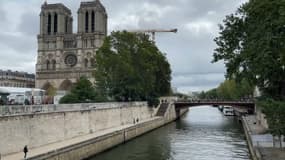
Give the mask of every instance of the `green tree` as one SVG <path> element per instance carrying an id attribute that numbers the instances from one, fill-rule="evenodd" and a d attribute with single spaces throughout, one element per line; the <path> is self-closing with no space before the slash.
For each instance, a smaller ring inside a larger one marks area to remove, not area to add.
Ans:
<path id="1" fill-rule="evenodd" d="M 79 80 L 73 87 L 69 93 L 60 99 L 60 103 L 83 103 L 98 102 L 105 101 L 105 98 L 95 91 L 95 89 L 92 83 L 85 77 L 81 77 Z"/>
<path id="2" fill-rule="evenodd" d="M 53 98 L 56 94 L 56 90 L 57 91 L 55 87 L 51 85 L 50 84 L 46 91 L 46 94 L 47 96 L 45 100 L 45 103 L 49 103 L 47 104 L 53 103 Z M 25 101 L 27 102 L 24 102 L 28 104 L 29 103 L 27 99 Z"/>
<path id="3" fill-rule="evenodd" d="M 56 88 L 51 85 L 50 85 L 47 90 L 47 95 L 50 96 L 55 96 L 56 94 Z"/>
<path id="4" fill-rule="evenodd" d="M 285 103 L 283 102 L 278 102 L 271 99 L 267 99 L 267 100 L 262 101 L 258 104 L 261 106 L 262 106 L 263 111 L 266 115 L 267 121 L 269 125 L 269 132 L 273 134 L 274 136 L 278 136 L 279 138 L 281 149 L 282 147 L 282 142 L 281 135 L 285 135 L 285 113 Z"/>
<path id="5" fill-rule="evenodd" d="M 96 88 L 104 95 L 110 99 L 118 101 L 141 101 L 147 100 L 150 102 L 155 102 L 157 97 L 170 94 L 171 90 L 170 82 L 171 80 L 171 71 L 170 66 L 166 58 L 158 49 L 153 42 L 149 40 L 149 35 L 130 33 L 125 31 L 123 32 L 112 32 L 111 35 L 106 38 L 102 47 L 98 51 L 96 57 L 96 69 L 95 73 L 96 83 Z"/>
<path id="6" fill-rule="evenodd" d="M 207 95 L 206 95 L 205 91 L 202 91 L 198 96 L 199 99 L 206 99 Z"/>
<path id="7" fill-rule="evenodd" d="M 220 84 L 217 88 L 209 90 L 210 91 L 200 93 L 200 98 L 212 99 L 233 100 L 238 100 L 252 97 L 253 92 L 253 88 L 247 81 L 243 80 L 240 81 L 242 82 L 237 82 L 234 80 L 226 80 Z"/>
<path id="8" fill-rule="evenodd" d="M 276 99 L 284 99 L 285 93 L 285 68 L 284 70 L 285 62 L 285 17 L 285 0 L 250 0 L 249 2 L 244 4 L 233 14 L 227 16 L 220 28 L 221 29 L 220 36 L 215 39 L 218 46 L 219 47 L 215 50 L 213 63 L 223 59 L 227 69 L 227 77 L 238 80 L 245 79 L 250 83 L 258 86 L 263 92 L 266 95 Z"/>
<path id="9" fill-rule="evenodd" d="M 245 94 L 248 87 L 255 85 L 260 88 L 264 97 L 273 99 L 268 102 L 262 104 L 266 116 L 269 123 L 270 131 L 273 135 L 278 135 L 285 134 L 284 131 L 285 126 L 284 119 L 285 81 L 285 12 L 285 0 L 250 0 L 240 7 L 238 9 L 235 13 L 227 16 L 220 27 L 220 36 L 214 40 L 219 47 L 215 50 L 213 63 L 222 60 L 225 62 L 227 70 L 226 78 L 236 80 L 245 86 L 242 90 Z"/>

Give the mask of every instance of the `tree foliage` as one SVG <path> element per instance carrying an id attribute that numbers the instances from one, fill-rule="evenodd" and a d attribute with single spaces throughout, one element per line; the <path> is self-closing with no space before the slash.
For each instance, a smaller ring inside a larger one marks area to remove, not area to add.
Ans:
<path id="1" fill-rule="evenodd" d="M 269 128 L 273 134 L 274 135 L 285 135 L 285 103 L 272 100 L 273 99 L 269 99 L 259 102 L 259 105 L 262 106 L 263 112 L 267 115 L 267 120 L 269 124 Z"/>
<path id="2" fill-rule="evenodd" d="M 263 97 L 270 98 L 270 101 L 261 102 L 259 105 L 263 106 L 263 110 L 266 115 L 269 124 L 270 132 L 274 135 L 279 135 L 284 134 L 285 123 L 284 118 L 285 110 L 284 106 L 285 94 L 285 0 L 250 0 L 240 7 L 238 9 L 235 13 L 227 16 L 220 27 L 220 36 L 214 40 L 219 47 L 215 50 L 213 63 L 222 60 L 224 61 L 227 69 L 227 78 L 234 79 L 238 81 L 245 80 L 250 84 L 258 86 L 262 92 Z"/>
<path id="3" fill-rule="evenodd" d="M 273 134 L 274 136 L 278 136 L 280 141 L 280 146 L 282 146 L 281 139 L 281 135 L 285 135 L 285 102 L 277 101 L 271 99 L 267 99 L 262 101 L 257 104 L 262 107 L 263 112 L 266 114 L 266 118 L 269 126 L 269 132 Z"/>
<path id="4" fill-rule="evenodd" d="M 60 103 L 84 103 L 97 102 L 101 102 L 105 100 L 103 96 L 102 95 L 101 97 L 99 93 L 95 91 L 94 85 L 85 77 L 81 77 L 79 80 L 73 87 L 69 93 L 60 99 Z"/>
<path id="5" fill-rule="evenodd" d="M 242 80 L 239 82 L 234 81 L 236 80 L 225 80 L 224 82 L 220 84 L 217 88 L 210 90 L 206 92 L 201 92 L 199 96 L 199 98 L 204 99 L 210 99 L 229 100 L 238 100 L 251 98 L 253 93 L 253 86 L 251 86 L 246 80 Z"/>
<path id="6" fill-rule="evenodd" d="M 50 85 L 47 90 L 47 95 L 50 96 L 55 96 L 56 94 L 56 88 L 51 85 Z"/>
<path id="7" fill-rule="evenodd" d="M 104 95 L 110 99 L 118 101 L 136 101 L 147 100 L 153 103 L 157 97 L 167 95 L 170 93 L 171 88 L 170 84 L 171 78 L 171 71 L 170 66 L 166 58 L 158 49 L 153 42 L 149 40 L 149 36 L 142 34 L 129 33 L 124 31 L 125 32 L 112 32 L 111 35 L 106 38 L 102 47 L 98 51 L 96 57 L 96 69 L 95 73 L 96 83 L 96 88 Z"/>
<path id="8" fill-rule="evenodd" d="M 249 2 L 243 5 L 233 14 L 227 16 L 220 27 L 220 36 L 214 40 L 219 47 L 215 50 L 213 63 L 223 59 L 227 69 L 227 78 L 232 78 L 238 80 L 245 79 L 251 83 L 258 86 L 262 90 L 263 94 L 276 99 L 284 99 L 285 95 L 285 36 L 285 0 L 249 0 Z"/>

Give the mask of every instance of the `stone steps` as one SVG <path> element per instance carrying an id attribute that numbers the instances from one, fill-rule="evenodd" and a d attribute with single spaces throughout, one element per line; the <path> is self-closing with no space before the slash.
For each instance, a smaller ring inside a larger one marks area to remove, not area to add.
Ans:
<path id="1" fill-rule="evenodd" d="M 157 112 L 156 116 L 162 116 L 162 118 L 165 114 L 168 108 L 169 103 L 161 103 L 160 107 Z"/>

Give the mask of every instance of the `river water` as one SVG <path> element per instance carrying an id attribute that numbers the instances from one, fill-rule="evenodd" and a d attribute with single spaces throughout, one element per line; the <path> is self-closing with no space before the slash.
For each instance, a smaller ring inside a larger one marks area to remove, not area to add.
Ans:
<path id="1" fill-rule="evenodd" d="M 102 153 L 90 159 L 91 160 L 249 160 L 249 153 L 245 139 L 245 137 L 240 124 L 237 120 L 232 117 L 226 117 L 216 108 L 208 106 L 201 106 L 203 107 L 191 108 L 190 110 L 186 115 L 179 120 L 128 142 L 124 144 Z"/>

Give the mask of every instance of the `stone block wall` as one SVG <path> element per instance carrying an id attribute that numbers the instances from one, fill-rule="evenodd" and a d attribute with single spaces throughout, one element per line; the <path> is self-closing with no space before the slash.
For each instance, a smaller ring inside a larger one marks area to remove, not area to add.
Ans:
<path id="1" fill-rule="evenodd" d="M 105 150 L 132 139 L 145 133 L 155 129 L 164 125 L 174 120 L 188 111 L 188 109 L 183 109 L 176 112 L 174 106 L 170 105 L 166 113 L 166 117 L 157 117 L 148 121 L 143 122 L 126 128 L 97 137 L 93 139 L 70 146 L 45 154 L 30 158 L 28 160 L 59 160 L 57 159 L 66 160 L 75 160 L 87 158 L 93 155 L 95 155 Z"/>
<path id="2" fill-rule="evenodd" d="M 257 119 L 259 124 L 261 125 L 266 129 L 270 128 L 268 126 L 268 124 L 266 119 L 266 115 L 263 113 L 262 112 L 260 108 L 258 107 L 256 107 L 256 113 Z"/>
<path id="3" fill-rule="evenodd" d="M 151 118 L 154 114 L 154 110 L 144 105 L 146 103 L 130 103 L 133 105 L 124 105 L 111 103 L 109 108 L 105 102 L 105 107 L 90 107 L 90 109 L 80 110 L 49 112 L 26 114 L 10 116 L 0 116 L 0 154 L 4 155 L 10 153 L 22 151 L 23 147 L 27 145 L 31 148 L 41 146 L 47 144 L 72 138 L 78 136 L 96 132 L 97 131 L 128 124 L 134 123 L 134 120 L 145 120 Z M 96 106 L 97 104 L 92 105 Z"/>

